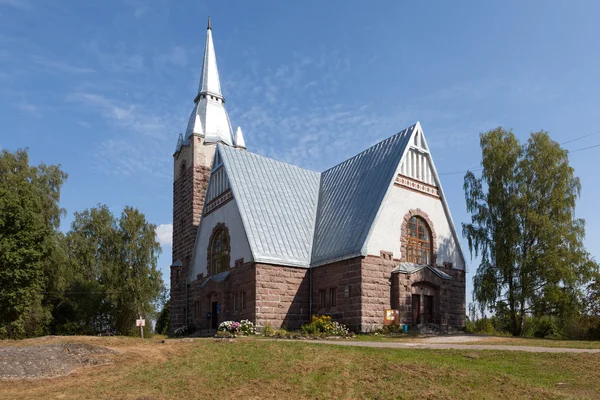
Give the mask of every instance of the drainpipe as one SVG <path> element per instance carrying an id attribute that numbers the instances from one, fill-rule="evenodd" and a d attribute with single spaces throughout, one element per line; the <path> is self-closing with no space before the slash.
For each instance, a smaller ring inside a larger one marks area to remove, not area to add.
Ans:
<path id="1" fill-rule="evenodd" d="M 309 266 L 309 322 L 308 320 L 309 324 L 312 320 L 312 275 L 312 267 Z"/>
<path id="2" fill-rule="evenodd" d="M 186 299 L 185 303 L 186 305 L 185 310 L 184 321 L 184 325 L 187 326 L 188 324 L 189 305 L 189 283 L 186 282 Z"/>

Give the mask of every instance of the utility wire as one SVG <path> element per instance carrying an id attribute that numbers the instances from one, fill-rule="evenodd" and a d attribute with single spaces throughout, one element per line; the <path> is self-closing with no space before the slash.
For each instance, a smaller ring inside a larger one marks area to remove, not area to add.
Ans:
<path id="1" fill-rule="evenodd" d="M 437 174 L 441 176 L 456 175 L 463 174 L 469 171 L 478 171 L 483 169 L 483 167 L 476 167 L 478 168 L 473 168 L 461 171 L 454 171 L 446 173 L 443 173 Z M 600 147 L 600 144 L 590 146 L 581 148 L 573 150 L 567 150 L 568 153 L 574 153 L 594 148 Z M 600 133 L 600 131 L 594 133 L 582 136 L 578 138 L 573 139 L 566 142 L 560 143 L 563 144 L 571 142 L 587 137 L 591 136 L 595 134 Z"/>
<path id="2" fill-rule="evenodd" d="M 589 134 L 588 134 L 572 139 L 569 140 L 561 143 L 561 145 L 569 143 L 580 140 L 581 139 L 589 137 L 600 133 L 600 130 Z"/>

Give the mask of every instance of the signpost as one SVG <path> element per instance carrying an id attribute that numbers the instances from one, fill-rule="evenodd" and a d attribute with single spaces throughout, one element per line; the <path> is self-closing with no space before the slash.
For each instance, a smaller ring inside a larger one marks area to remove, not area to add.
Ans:
<path id="1" fill-rule="evenodd" d="M 140 315 L 140 319 L 137 319 L 136 322 L 136 326 L 140 328 L 140 333 L 142 340 L 144 337 L 143 332 L 143 328 L 145 325 L 145 319 L 142 319 Z"/>

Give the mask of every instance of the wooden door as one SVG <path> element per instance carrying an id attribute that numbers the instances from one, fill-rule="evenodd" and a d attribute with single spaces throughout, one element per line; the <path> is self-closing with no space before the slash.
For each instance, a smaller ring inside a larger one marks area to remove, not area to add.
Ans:
<path id="1" fill-rule="evenodd" d="M 412 321 L 414 325 L 416 325 L 420 323 L 420 295 L 417 295 L 413 294 L 412 297 Z"/>

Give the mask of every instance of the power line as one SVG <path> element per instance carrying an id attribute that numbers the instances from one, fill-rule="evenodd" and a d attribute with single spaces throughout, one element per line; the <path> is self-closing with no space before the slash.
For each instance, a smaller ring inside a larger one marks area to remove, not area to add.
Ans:
<path id="1" fill-rule="evenodd" d="M 597 148 L 595 147 L 600 147 L 600 144 L 596 144 L 598 145 L 594 145 L 578 149 L 574 150 L 570 150 L 569 153 L 573 153 L 586 150 L 588 149 Z"/>
<path id="2" fill-rule="evenodd" d="M 581 136 L 567 141 L 561 143 L 561 145 L 562 145 L 576 141 L 577 141 L 581 139 L 589 137 L 600 133 L 600 130 L 598 131 Z"/>
<path id="3" fill-rule="evenodd" d="M 466 170 L 443 173 L 438 174 L 438 175 L 443 176 L 456 175 L 463 174 L 470 171 L 478 171 L 483 170 L 483 167 L 477 167 L 475 168 L 471 168 Z M 569 154 L 578 152 L 594 148 L 600 147 L 600 143 L 595 145 L 589 146 L 573 150 L 566 150 Z M 583 138 L 591 136 L 595 134 L 600 133 L 600 131 L 594 133 L 582 136 L 578 138 L 573 139 L 569 141 L 560 144 L 563 144 L 575 141 Z"/>

